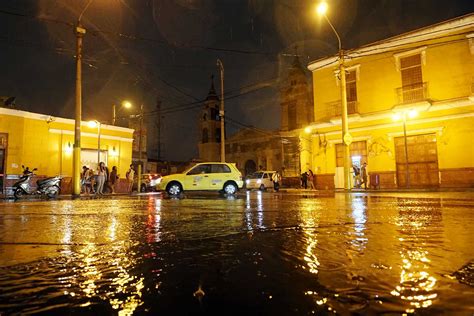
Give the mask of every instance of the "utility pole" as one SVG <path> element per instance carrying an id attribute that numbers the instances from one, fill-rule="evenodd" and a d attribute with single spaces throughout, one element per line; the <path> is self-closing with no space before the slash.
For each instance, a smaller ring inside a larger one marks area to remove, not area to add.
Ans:
<path id="1" fill-rule="evenodd" d="M 90 0 L 79 15 L 75 29 L 76 41 L 76 84 L 75 113 L 74 145 L 73 146 L 73 172 L 72 176 L 73 192 L 73 196 L 79 196 L 81 192 L 80 176 L 81 174 L 81 132 L 82 110 L 82 50 L 83 42 L 82 44 L 83 37 L 86 33 L 86 29 L 82 27 L 81 22 L 82 16 L 91 4 L 93 0 Z"/>
<path id="2" fill-rule="evenodd" d="M 75 124 L 74 137 L 73 160 L 73 196 L 79 196 L 81 192 L 80 176 L 81 172 L 81 132 L 82 110 L 82 53 L 83 37 L 86 32 L 86 28 L 83 28 L 79 19 L 75 28 L 76 42 L 76 86 L 75 109 Z"/>
<path id="3" fill-rule="evenodd" d="M 138 144 L 139 154 L 138 175 L 137 182 L 137 192 L 141 192 L 141 188 L 142 164 L 142 139 L 143 119 L 143 105 L 142 103 L 140 107 L 139 130 L 139 140 Z"/>
<path id="4" fill-rule="evenodd" d="M 161 101 L 158 97 L 157 99 L 157 103 L 156 105 L 158 118 L 157 116 L 157 136 L 158 142 L 157 147 L 157 159 L 160 160 L 161 154 Z"/>
<path id="5" fill-rule="evenodd" d="M 352 137 L 349 133 L 348 121 L 347 104 L 346 76 L 345 71 L 343 49 L 339 49 L 339 74 L 341 83 L 340 88 L 342 112 L 341 114 L 342 120 L 342 135 L 343 145 L 344 153 L 343 151 L 344 179 L 344 190 L 351 190 L 350 159 L 350 145 L 352 142 Z"/>
<path id="6" fill-rule="evenodd" d="M 112 117 L 112 125 L 115 126 L 116 120 L 116 106 L 114 103 L 112 106 L 113 119 Z"/>
<path id="7" fill-rule="evenodd" d="M 224 67 L 220 59 L 217 59 L 217 66 L 218 66 L 220 70 L 221 88 L 220 109 L 219 113 L 220 117 L 220 124 L 221 144 L 220 149 L 221 162 L 225 162 L 225 136 L 224 107 Z"/>

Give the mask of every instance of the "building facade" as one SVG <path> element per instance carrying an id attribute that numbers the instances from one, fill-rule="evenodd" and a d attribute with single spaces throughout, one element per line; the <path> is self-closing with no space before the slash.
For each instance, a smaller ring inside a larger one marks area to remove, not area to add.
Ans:
<path id="1" fill-rule="evenodd" d="M 346 79 L 350 140 L 351 161 L 354 166 L 367 162 L 372 185 L 382 188 L 405 188 L 474 187 L 474 147 L 472 143 L 474 130 L 474 13 L 420 29 L 345 52 Z M 315 61 L 307 65 L 313 76 L 314 106 L 315 122 L 304 129 L 299 129 L 299 136 L 302 142 L 301 167 L 315 170 L 318 189 L 343 188 L 343 149 L 342 145 L 340 83 L 336 56 Z"/>
<path id="2" fill-rule="evenodd" d="M 70 193 L 72 172 L 73 157 L 72 157 L 74 138 L 74 120 L 0 107 L 0 188 L 3 194 L 7 194 L 12 184 L 22 172 L 22 165 L 37 169 L 37 173 L 39 177 L 62 175 L 64 178 L 62 182 L 62 193 Z M 96 170 L 99 157 L 110 168 L 117 165 L 119 175 L 124 178 L 132 159 L 133 129 L 119 127 L 102 124 L 100 130 L 100 147 L 98 151 L 99 140 L 98 128 L 90 128 L 86 122 L 81 123 L 81 164 Z"/>

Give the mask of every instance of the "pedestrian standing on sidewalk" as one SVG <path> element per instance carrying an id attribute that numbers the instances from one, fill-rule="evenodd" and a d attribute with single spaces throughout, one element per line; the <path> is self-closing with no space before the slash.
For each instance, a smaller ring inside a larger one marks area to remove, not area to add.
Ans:
<path id="1" fill-rule="evenodd" d="M 131 164 L 129 169 L 126 174 L 126 178 L 128 181 L 128 192 L 131 193 L 132 193 L 133 184 L 135 173 L 134 167 L 133 164 Z"/>
<path id="2" fill-rule="evenodd" d="M 304 172 L 301 176 L 302 187 L 305 189 L 307 189 L 308 173 L 306 172 Z"/>
<path id="3" fill-rule="evenodd" d="M 108 178 L 108 183 L 111 189 L 111 193 L 114 194 L 115 192 L 115 186 L 117 182 L 118 178 L 117 171 L 117 167 L 115 166 L 113 166 Z"/>
<path id="4" fill-rule="evenodd" d="M 99 195 L 103 195 L 103 190 L 106 179 L 106 173 L 105 164 L 104 162 L 100 162 L 98 167 L 97 174 L 97 187 L 96 194 Z"/>
<path id="5" fill-rule="evenodd" d="M 309 169 L 308 174 L 308 179 L 309 189 L 313 190 L 315 189 L 314 180 L 314 175 L 311 169 Z"/>
<path id="6" fill-rule="evenodd" d="M 272 180 L 273 182 L 275 192 L 278 192 L 279 190 L 281 180 L 281 176 L 277 170 L 272 176 Z"/>
<path id="7" fill-rule="evenodd" d="M 363 184 L 364 184 L 364 189 L 367 189 L 367 164 L 368 163 L 364 162 L 361 168 L 362 183 L 361 181 L 360 186 Z"/>

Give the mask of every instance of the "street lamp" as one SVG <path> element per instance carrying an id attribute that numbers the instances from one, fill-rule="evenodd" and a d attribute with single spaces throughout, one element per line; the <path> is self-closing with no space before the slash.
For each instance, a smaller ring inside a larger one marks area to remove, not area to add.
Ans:
<path id="1" fill-rule="evenodd" d="M 92 128 L 96 128 L 97 127 L 98 136 L 97 155 L 97 165 L 99 168 L 100 162 L 100 148 L 101 130 L 101 124 L 99 121 L 95 120 L 92 120 L 88 122 L 88 127 Z"/>
<path id="2" fill-rule="evenodd" d="M 339 78 L 341 82 L 340 88 L 341 102 L 342 135 L 343 147 L 344 175 L 344 189 L 350 190 L 350 185 L 351 181 L 350 176 L 350 147 L 349 147 L 352 142 L 352 137 L 349 132 L 348 122 L 347 103 L 346 78 L 344 62 L 344 53 L 342 49 L 341 40 L 339 35 L 333 25 L 330 21 L 326 14 L 328 7 L 327 3 L 323 1 L 318 5 L 316 9 L 318 14 L 324 16 L 326 20 L 331 27 L 335 34 L 338 40 L 338 54 L 339 74 Z"/>
<path id="3" fill-rule="evenodd" d="M 129 109 L 133 106 L 132 105 L 129 101 L 124 101 L 121 103 L 121 107 L 119 107 L 119 111 L 122 107 Z M 113 117 L 112 120 L 112 125 L 115 125 L 116 121 L 116 106 L 114 103 L 112 106 Z"/>
<path id="4" fill-rule="evenodd" d="M 221 89 L 220 109 L 219 113 L 220 117 L 220 124 L 221 146 L 220 150 L 221 162 L 225 162 L 225 133 L 224 112 L 224 68 L 223 64 L 220 59 L 217 59 L 217 65 L 220 69 Z"/>
<path id="5" fill-rule="evenodd" d="M 73 157 L 73 172 L 72 176 L 73 186 L 73 196 L 80 196 L 81 188 L 80 178 L 81 176 L 81 131 L 82 109 L 82 39 L 87 30 L 81 26 L 81 22 L 82 16 L 91 4 L 93 0 L 89 0 L 87 4 L 79 15 L 75 29 L 76 41 L 76 79 L 75 118 L 74 140 Z"/>
<path id="6" fill-rule="evenodd" d="M 406 124 L 407 118 L 410 119 L 415 118 L 418 114 L 417 110 L 411 109 L 413 110 L 407 110 L 395 113 L 392 118 L 394 121 L 398 121 L 402 120 L 403 124 L 404 140 L 405 162 L 406 176 L 406 187 L 409 188 L 410 186 L 409 164 L 408 157 L 408 150 L 407 139 Z"/>

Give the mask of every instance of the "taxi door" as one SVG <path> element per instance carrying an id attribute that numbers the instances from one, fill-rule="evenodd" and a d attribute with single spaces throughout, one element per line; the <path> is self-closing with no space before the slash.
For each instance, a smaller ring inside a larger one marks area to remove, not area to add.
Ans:
<path id="1" fill-rule="evenodd" d="M 227 180 L 231 178 L 231 171 L 229 167 L 227 165 L 223 164 L 212 164 L 211 169 L 211 173 L 209 179 L 209 190 L 219 190 L 223 189 L 224 185 L 224 184 Z"/>
<path id="2" fill-rule="evenodd" d="M 208 190 L 209 188 L 211 169 L 211 164 L 201 164 L 196 166 L 187 173 L 184 185 L 184 190 Z"/>

